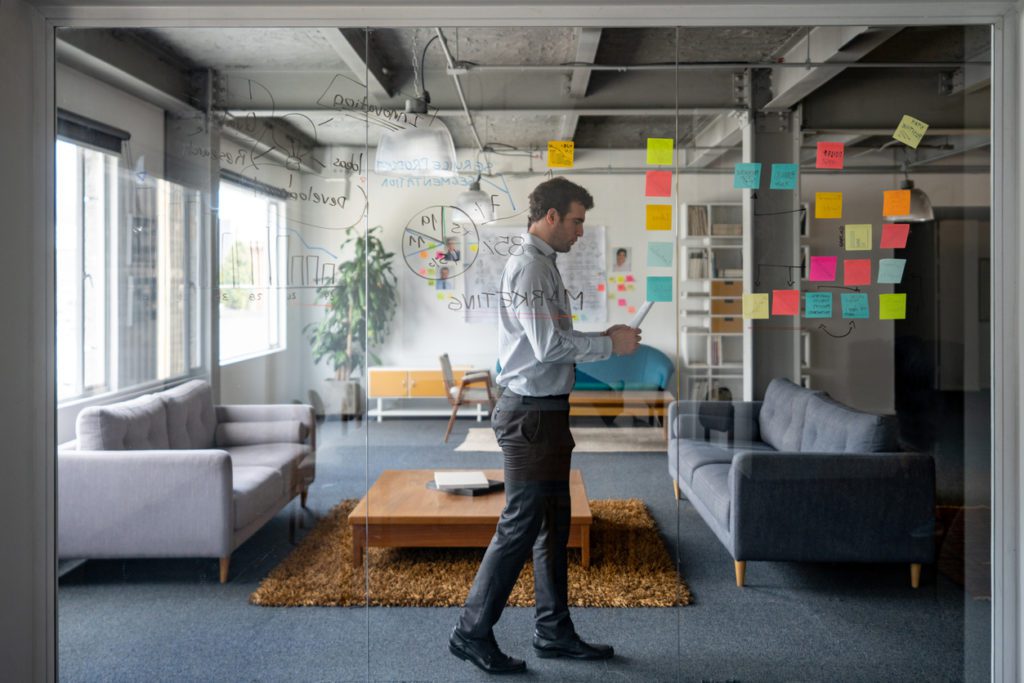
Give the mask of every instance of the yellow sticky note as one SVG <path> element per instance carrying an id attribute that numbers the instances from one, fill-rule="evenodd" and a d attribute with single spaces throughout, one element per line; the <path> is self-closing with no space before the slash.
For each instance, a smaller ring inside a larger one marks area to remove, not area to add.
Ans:
<path id="1" fill-rule="evenodd" d="M 906 318 L 906 293 L 893 293 L 891 294 L 879 294 L 879 318 L 882 320 L 897 320 Z"/>
<path id="2" fill-rule="evenodd" d="M 673 164 L 673 152 L 674 142 L 672 138 L 648 138 L 647 143 L 647 164 L 652 165 L 664 165 L 669 166 Z"/>
<path id="3" fill-rule="evenodd" d="M 547 164 L 549 168 L 569 168 L 573 167 L 574 161 L 574 141 L 569 141 L 553 140 L 548 142 L 548 153 Z"/>
<path id="4" fill-rule="evenodd" d="M 478 244 L 473 244 L 469 245 L 469 250 L 474 253 L 478 251 Z"/>
<path id="5" fill-rule="evenodd" d="M 769 319 L 769 297 L 768 293 L 753 293 L 751 294 L 743 294 L 742 305 L 742 314 L 744 319 Z"/>
<path id="6" fill-rule="evenodd" d="M 620 284 L 625 282 L 625 277 L 623 276 L 617 276 L 617 282 L 620 283 Z"/>
<path id="7" fill-rule="evenodd" d="M 910 190 L 893 190 L 883 192 L 883 215 L 888 216 L 905 216 L 910 213 L 911 195 Z"/>
<path id="8" fill-rule="evenodd" d="M 445 295 L 444 294 L 443 292 L 438 292 L 437 295 L 437 299 L 439 300 L 443 300 Z"/>
<path id="9" fill-rule="evenodd" d="M 648 204 L 646 207 L 646 229 L 650 231 L 666 231 L 672 229 L 672 205 L 668 204 Z"/>
<path id="10" fill-rule="evenodd" d="M 817 192 L 815 195 L 815 218 L 823 219 L 842 218 L 842 192 Z"/>
<path id="11" fill-rule="evenodd" d="M 917 148 L 924 136 L 929 126 L 928 124 L 913 117 L 908 115 L 904 115 L 898 125 L 892 136 L 895 139 L 915 149 Z"/>
<path id="12" fill-rule="evenodd" d="M 845 226 L 845 249 L 848 251 L 864 251 L 871 250 L 872 246 L 872 224 L 851 224 Z"/>

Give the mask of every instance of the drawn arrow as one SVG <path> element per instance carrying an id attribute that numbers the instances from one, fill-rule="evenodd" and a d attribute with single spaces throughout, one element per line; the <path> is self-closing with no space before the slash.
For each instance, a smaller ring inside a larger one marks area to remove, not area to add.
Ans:
<path id="1" fill-rule="evenodd" d="M 815 285 L 819 290 L 825 288 L 843 289 L 851 291 L 859 292 L 862 290 L 858 287 L 833 286 L 827 285 Z"/>
<path id="2" fill-rule="evenodd" d="M 796 283 L 792 275 L 792 269 L 803 270 L 803 264 L 799 265 L 760 264 L 757 264 L 757 271 L 755 277 L 755 286 L 760 286 L 760 271 L 761 267 L 779 268 L 787 269 L 787 284 L 791 286 Z"/>
<path id="3" fill-rule="evenodd" d="M 844 334 L 834 334 L 829 331 L 825 324 L 819 324 L 818 329 L 823 331 L 830 336 L 834 338 L 842 338 L 847 336 L 852 333 L 855 328 L 855 321 L 851 320 L 849 324 L 849 330 Z"/>

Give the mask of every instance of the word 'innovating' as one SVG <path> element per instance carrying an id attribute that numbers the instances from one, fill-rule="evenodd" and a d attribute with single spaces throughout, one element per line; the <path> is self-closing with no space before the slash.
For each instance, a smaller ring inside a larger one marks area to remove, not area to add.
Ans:
<path id="1" fill-rule="evenodd" d="M 489 291 L 465 295 L 454 295 L 449 298 L 448 305 L 449 310 L 455 311 L 491 308 L 497 306 L 515 311 L 522 309 L 543 309 L 538 313 L 529 313 L 534 317 L 548 317 L 546 309 L 551 305 L 564 307 L 566 311 L 574 307 L 578 310 L 582 309 L 584 301 L 583 291 L 575 292 L 565 289 L 561 296 L 541 290 L 535 290 L 528 292 L 504 291 Z"/>

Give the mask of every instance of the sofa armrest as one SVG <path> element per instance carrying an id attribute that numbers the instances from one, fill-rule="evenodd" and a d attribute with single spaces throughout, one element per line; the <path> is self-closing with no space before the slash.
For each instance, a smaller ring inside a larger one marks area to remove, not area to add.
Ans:
<path id="1" fill-rule="evenodd" d="M 216 416 L 218 424 L 233 422 L 276 422 L 288 420 L 298 420 L 304 424 L 308 432 L 308 441 L 314 453 L 316 449 L 316 418 L 314 409 L 311 405 L 303 404 L 240 404 L 236 405 L 216 405 Z"/>
<path id="2" fill-rule="evenodd" d="M 731 499 L 730 522 L 735 560 L 932 562 L 934 554 L 934 460 L 930 455 L 909 453 L 856 453 L 744 452 L 736 454 L 728 477 Z"/>
<path id="3" fill-rule="evenodd" d="M 150 557 L 184 556 L 221 557 L 231 554 L 234 517 L 231 459 L 224 450 L 206 449 L 202 450 L 141 450 L 95 451 L 64 450 L 58 453 L 58 550 L 61 558 Z"/>
<path id="4" fill-rule="evenodd" d="M 735 439 L 747 442 L 760 441 L 758 418 L 762 401 L 702 401 L 676 400 L 669 405 L 669 439 L 680 439 L 705 440 L 705 424 L 717 427 L 731 427 Z M 729 431 L 727 428 L 719 431 Z"/>

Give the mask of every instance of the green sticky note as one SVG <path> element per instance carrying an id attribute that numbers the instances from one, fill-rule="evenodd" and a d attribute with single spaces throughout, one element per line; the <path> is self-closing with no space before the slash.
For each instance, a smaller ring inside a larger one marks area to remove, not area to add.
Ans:
<path id="1" fill-rule="evenodd" d="M 672 276 L 647 276 L 647 292 L 646 301 L 657 302 L 672 302 Z"/>
<path id="2" fill-rule="evenodd" d="M 672 138 L 648 138 L 647 143 L 647 164 L 652 165 L 662 165 L 671 166 L 673 163 L 673 152 L 674 142 Z"/>
<path id="3" fill-rule="evenodd" d="M 904 115 L 900 121 L 892 137 L 912 148 L 916 149 L 923 138 L 929 126 L 928 124 L 909 115 Z"/>
<path id="4" fill-rule="evenodd" d="M 877 283 L 882 284 L 896 284 L 901 283 L 905 268 L 906 259 L 879 259 Z"/>
<path id="5" fill-rule="evenodd" d="M 865 293 L 842 293 L 841 297 L 842 317 L 846 319 L 867 319 L 869 316 L 868 303 L 868 295 Z"/>
<path id="6" fill-rule="evenodd" d="M 805 294 L 805 318 L 832 318 L 832 293 L 828 292 L 809 292 Z"/>
<path id="7" fill-rule="evenodd" d="M 906 293 L 894 293 L 892 294 L 879 294 L 879 319 L 884 320 L 897 320 L 906 318 Z"/>
<path id="8" fill-rule="evenodd" d="M 864 251 L 872 249 L 872 224 L 849 224 L 845 226 L 845 247 L 847 251 Z"/>
<path id="9" fill-rule="evenodd" d="M 674 244 L 670 242 L 648 242 L 647 261 L 648 267 L 664 267 L 671 268 L 673 264 Z"/>

